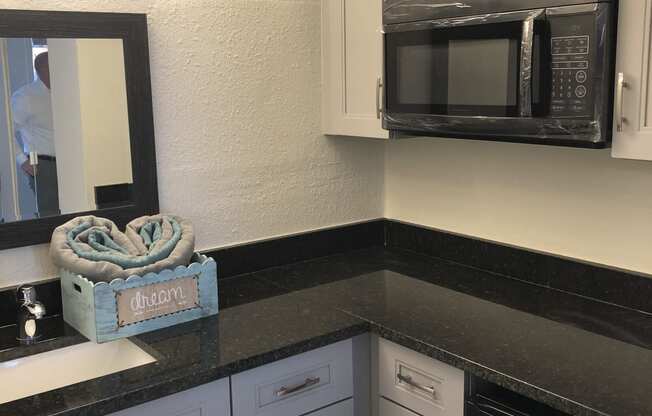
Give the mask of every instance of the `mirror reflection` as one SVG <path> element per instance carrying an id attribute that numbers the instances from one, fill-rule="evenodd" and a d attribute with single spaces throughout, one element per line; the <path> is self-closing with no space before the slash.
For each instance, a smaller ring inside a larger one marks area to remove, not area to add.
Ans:
<path id="1" fill-rule="evenodd" d="M 122 39 L 0 38 L 0 223 L 128 205 L 132 203 L 132 173 L 123 48 Z"/>

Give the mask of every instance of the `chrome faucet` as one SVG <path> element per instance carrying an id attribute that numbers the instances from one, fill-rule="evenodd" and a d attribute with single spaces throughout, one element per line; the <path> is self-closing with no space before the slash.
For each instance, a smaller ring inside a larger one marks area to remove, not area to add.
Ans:
<path id="1" fill-rule="evenodd" d="M 41 319 L 45 316 L 46 310 L 44 305 L 36 300 L 36 288 L 30 285 L 22 285 L 17 290 L 17 303 L 18 307 L 17 318 L 17 340 L 22 344 L 28 345 L 33 343 L 41 337 L 41 332 L 37 321 Z"/>

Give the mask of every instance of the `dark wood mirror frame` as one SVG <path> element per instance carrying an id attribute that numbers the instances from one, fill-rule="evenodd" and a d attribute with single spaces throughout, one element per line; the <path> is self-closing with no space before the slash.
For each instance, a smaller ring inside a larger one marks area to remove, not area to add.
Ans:
<path id="1" fill-rule="evenodd" d="M 45 38 L 118 38 L 123 40 L 124 55 L 133 178 L 133 204 L 125 206 L 0 224 L 0 249 L 13 248 L 49 242 L 54 228 L 77 216 L 84 215 L 96 215 L 111 219 L 121 228 L 132 219 L 142 215 L 154 214 L 158 212 L 158 200 L 155 149 L 146 15 L 142 14 L 8 10 L 0 10 L 0 37 Z"/>

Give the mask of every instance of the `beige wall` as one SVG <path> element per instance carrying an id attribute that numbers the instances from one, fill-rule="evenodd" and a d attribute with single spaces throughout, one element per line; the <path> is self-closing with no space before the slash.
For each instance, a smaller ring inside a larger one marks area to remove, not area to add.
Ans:
<path id="1" fill-rule="evenodd" d="M 386 149 L 386 188 L 385 213 L 387 217 L 524 247 L 652 274 L 652 162 L 643 162 L 611 159 L 608 151 L 577 149 L 491 142 L 422 138 L 389 143 Z"/>
<path id="2" fill-rule="evenodd" d="M 77 54 L 79 69 L 80 97 L 84 146 L 85 175 L 87 179 L 87 198 L 91 209 L 95 209 L 94 190 L 96 186 L 117 184 L 133 182 L 132 175 L 128 114 L 125 78 L 123 45 L 121 39 L 77 39 Z"/>
<path id="3" fill-rule="evenodd" d="M 78 0 L 3 0 L 2 8 L 130 12 L 148 13 L 160 203 L 162 212 L 173 212 L 193 220 L 197 233 L 197 248 L 203 249 L 374 218 L 382 217 L 383 147 L 372 141 L 323 138 L 320 132 L 320 0 L 279 1 L 275 0 L 244 1 L 238 0 L 113 0 L 109 2 Z M 47 259 L 47 245 L 0 251 L 0 287 L 54 275 L 56 271 Z"/>
<path id="4" fill-rule="evenodd" d="M 80 82 L 77 52 L 77 41 L 73 39 L 48 39 L 52 113 L 55 147 L 57 158 L 57 170 L 59 205 L 61 212 L 66 213 L 87 211 L 91 209 L 86 193 L 88 184 L 85 172 L 85 154 L 82 124 L 82 116 L 80 96 Z"/>
<path id="5" fill-rule="evenodd" d="M 59 205 L 63 213 L 81 212 L 95 209 L 94 188 L 98 186 L 133 182 L 131 164 L 128 116 L 122 39 L 48 39 L 51 79 L 51 95 L 53 110 L 53 123 L 58 161 Z"/>

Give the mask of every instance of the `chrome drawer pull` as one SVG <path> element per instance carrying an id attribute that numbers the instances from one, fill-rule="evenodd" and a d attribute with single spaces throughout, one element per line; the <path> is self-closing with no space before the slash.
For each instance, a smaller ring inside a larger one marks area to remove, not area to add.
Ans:
<path id="1" fill-rule="evenodd" d="M 420 384 L 412 380 L 412 377 L 408 375 L 403 375 L 399 372 L 397 375 L 398 380 L 410 386 L 429 394 L 433 396 L 433 399 L 436 395 L 436 392 L 434 386 L 428 386 Z"/>
<path id="2" fill-rule="evenodd" d="M 275 392 L 276 397 L 282 397 L 296 392 L 315 385 L 319 384 L 320 380 L 320 377 L 307 377 L 303 383 L 292 387 L 286 387 L 284 386 Z"/>

